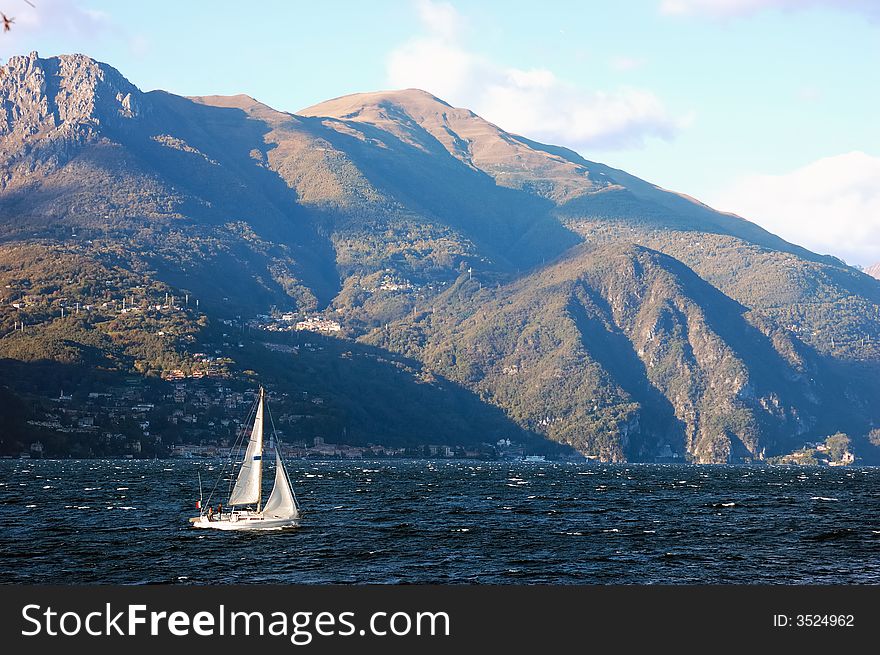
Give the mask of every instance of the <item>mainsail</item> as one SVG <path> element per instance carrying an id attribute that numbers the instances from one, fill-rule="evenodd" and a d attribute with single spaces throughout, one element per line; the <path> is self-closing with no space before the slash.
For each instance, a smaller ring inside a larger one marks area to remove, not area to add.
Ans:
<path id="1" fill-rule="evenodd" d="M 263 390 L 261 389 L 255 420 L 251 435 L 237 480 L 230 497 L 229 502 L 231 506 L 259 503 L 261 496 L 262 472 L 263 428 Z"/>
<path id="2" fill-rule="evenodd" d="M 264 516 L 274 518 L 297 518 L 299 514 L 294 496 L 291 488 L 279 453 L 276 452 L 275 475 L 275 479 L 274 486 L 263 510 Z"/>

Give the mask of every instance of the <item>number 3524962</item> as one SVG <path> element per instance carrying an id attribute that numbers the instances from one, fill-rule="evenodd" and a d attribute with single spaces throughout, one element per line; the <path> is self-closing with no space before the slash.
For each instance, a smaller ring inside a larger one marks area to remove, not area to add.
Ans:
<path id="1" fill-rule="evenodd" d="M 854 624 L 854 615 L 847 615 L 808 614 L 804 615 L 795 615 L 794 625 L 798 627 L 852 627 Z"/>

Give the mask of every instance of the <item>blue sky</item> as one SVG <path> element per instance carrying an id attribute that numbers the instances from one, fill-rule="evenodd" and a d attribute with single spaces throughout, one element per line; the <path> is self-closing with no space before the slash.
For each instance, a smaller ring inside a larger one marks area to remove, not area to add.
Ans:
<path id="1" fill-rule="evenodd" d="M 0 58 L 36 50 L 43 56 L 81 51 L 116 67 L 144 91 L 159 88 L 184 95 L 247 93 L 278 109 L 293 111 L 332 97 L 362 91 L 417 85 L 456 105 L 468 107 L 504 128 L 540 140 L 571 147 L 586 157 L 621 168 L 664 187 L 687 193 L 720 209 L 737 212 L 788 239 L 863 266 L 880 260 L 880 23 L 880 2 L 865 0 L 642 0 L 626 2 L 437 2 L 430 0 L 377 0 L 373 2 L 113 2 L 106 0 L 30 0 L 0 0 L 0 10 L 16 19 L 12 31 L 0 35 Z"/>

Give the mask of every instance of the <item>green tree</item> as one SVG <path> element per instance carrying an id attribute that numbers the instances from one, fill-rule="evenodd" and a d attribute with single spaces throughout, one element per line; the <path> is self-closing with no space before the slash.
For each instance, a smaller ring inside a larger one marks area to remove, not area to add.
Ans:
<path id="1" fill-rule="evenodd" d="M 841 432 L 835 434 L 828 437 L 825 443 L 832 460 L 839 461 L 843 459 L 844 454 L 850 450 L 851 440 L 849 436 Z"/>

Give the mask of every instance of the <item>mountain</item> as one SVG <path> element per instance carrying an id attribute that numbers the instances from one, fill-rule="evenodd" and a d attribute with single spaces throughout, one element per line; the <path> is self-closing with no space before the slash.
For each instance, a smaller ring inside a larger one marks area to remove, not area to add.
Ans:
<path id="1" fill-rule="evenodd" d="M 869 275 L 879 280 L 880 280 L 880 262 L 868 267 L 865 272 Z"/>
<path id="2" fill-rule="evenodd" d="M 880 419 L 880 282 L 836 260 L 791 244 L 747 221 L 558 147 L 530 141 L 417 89 L 346 95 L 291 114 L 275 110 L 247 96 L 185 98 L 160 91 L 141 92 L 113 68 L 82 55 L 10 57 L 0 82 L 0 282 L 6 292 L 0 318 L 0 359 L 19 380 L 8 391 L 34 402 L 48 378 L 88 386 L 92 372 L 141 377 L 161 392 L 164 378 L 212 371 L 244 386 L 256 375 L 293 399 L 303 388 L 326 399 L 318 421 L 314 405 L 290 409 L 290 416 L 307 416 L 287 428 L 303 438 L 376 442 L 391 435 L 401 443 L 480 443 L 509 435 L 536 448 L 557 444 L 608 461 L 649 461 L 671 451 L 692 462 L 753 461 L 789 452 L 840 430 L 850 434 L 859 455 L 870 461 L 880 453 L 866 436 Z M 297 320 L 316 315 L 339 328 L 332 336 L 280 331 L 285 313 Z M 165 438 L 179 438 L 168 425 Z"/>

